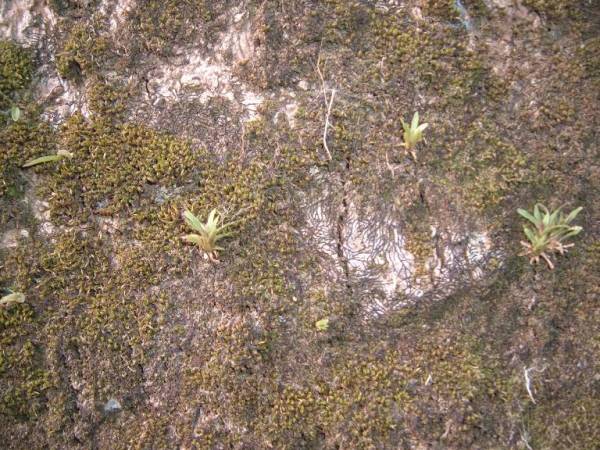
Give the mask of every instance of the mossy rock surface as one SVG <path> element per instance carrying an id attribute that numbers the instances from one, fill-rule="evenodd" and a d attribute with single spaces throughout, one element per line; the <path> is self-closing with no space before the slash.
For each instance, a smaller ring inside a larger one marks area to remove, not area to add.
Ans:
<path id="1" fill-rule="evenodd" d="M 589 2 L 538 1 L 509 2 L 235 1 L 60 1 L 40 9 L 35 1 L 29 15 L 6 14 L 12 30 L 26 30 L 27 39 L 0 39 L 0 111 L 18 104 L 23 114 L 17 122 L 0 115 L 0 294 L 23 292 L 26 303 L 0 306 L 0 440 L 3 448 L 126 449 L 205 448 L 209 449 L 596 448 L 599 438 L 599 342 L 600 187 L 598 165 L 598 24 Z M 515 209 L 537 203 L 585 207 L 576 222 L 584 228 L 567 255 L 555 257 L 555 270 L 531 265 L 521 254 L 522 222 Z M 181 216 L 187 208 L 204 220 L 214 207 L 233 225 L 214 261 L 180 238 L 190 231 Z M 402 147 L 402 125 L 417 110 L 429 126 L 413 157 Z M 66 150 L 73 157 L 24 169 L 27 160 Z"/>

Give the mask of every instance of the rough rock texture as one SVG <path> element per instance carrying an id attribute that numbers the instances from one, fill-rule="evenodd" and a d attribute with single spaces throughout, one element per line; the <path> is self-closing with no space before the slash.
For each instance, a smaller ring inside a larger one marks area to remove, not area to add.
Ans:
<path id="1" fill-rule="evenodd" d="M 599 310 L 600 216 L 598 140 L 600 71 L 600 6 L 594 1 L 534 0 L 280 1 L 238 0 L 5 0 L 0 6 L 0 111 L 18 104 L 24 116 L 16 123 L 0 115 L 0 295 L 11 290 L 26 294 L 26 303 L 0 307 L 0 438 L 3 448 L 125 449 L 404 448 L 595 448 L 600 440 Z M 521 257 L 522 223 L 515 211 L 539 201 L 551 206 L 585 206 L 577 221 L 585 230 L 552 272 Z M 187 207 L 203 218 L 215 207 L 236 224 L 216 264 L 179 238 L 188 231 L 181 215 Z M 409 119 L 416 110 L 429 126 L 413 160 L 403 147 L 401 118 Z M 74 157 L 22 170 L 25 161 L 62 150 Z M 318 330 L 315 321 L 329 319 L 328 330 Z"/>

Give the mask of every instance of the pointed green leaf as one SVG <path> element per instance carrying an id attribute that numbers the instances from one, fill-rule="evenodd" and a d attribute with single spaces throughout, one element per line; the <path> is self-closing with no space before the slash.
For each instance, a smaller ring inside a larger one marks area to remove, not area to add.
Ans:
<path id="1" fill-rule="evenodd" d="M 212 209 L 209 214 L 207 223 L 219 222 L 218 221 L 218 217 L 216 221 L 215 218 L 217 211 L 216 209 Z"/>
<path id="2" fill-rule="evenodd" d="M 519 214 L 526 219 L 533 223 L 534 225 L 537 224 L 537 221 L 535 217 L 533 216 L 527 211 L 523 209 L 519 208 L 520 209 L 517 209 L 518 214 Z"/>
<path id="3" fill-rule="evenodd" d="M 542 221 L 542 217 L 539 208 L 539 204 L 535 204 L 534 207 L 533 211 L 533 215 L 535 218 L 537 222 L 535 223 L 541 223 Z"/>
<path id="4" fill-rule="evenodd" d="M 558 217 L 562 208 L 562 206 L 553 211 L 552 213 L 549 217 L 548 223 L 549 222 L 550 224 L 554 224 L 558 222 Z"/>
<path id="5" fill-rule="evenodd" d="M 578 234 L 582 231 L 583 228 L 581 227 L 571 227 L 570 231 L 560 237 L 560 240 L 563 240 L 569 237 L 574 236 Z"/>
<path id="6" fill-rule="evenodd" d="M 411 124 L 411 129 L 414 130 L 418 127 L 419 121 L 419 115 L 418 111 L 414 113 Z"/>
<path id="7" fill-rule="evenodd" d="M 29 161 L 25 163 L 22 167 L 25 168 L 44 163 L 57 161 L 61 159 L 61 156 L 57 155 L 48 155 L 46 156 L 40 157 Z"/>
<path id="8" fill-rule="evenodd" d="M 197 231 L 202 231 L 203 229 L 202 225 L 200 221 L 191 211 L 185 209 L 184 214 L 184 219 L 187 225 L 191 227 L 193 229 Z"/>
<path id="9" fill-rule="evenodd" d="M 564 220 L 565 223 L 568 224 L 576 218 L 576 217 L 583 208 L 584 207 L 578 207 L 570 213 L 569 214 Z"/>
<path id="10" fill-rule="evenodd" d="M 11 108 L 10 112 L 12 120 L 15 122 L 17 122 L 21 116 L 21 111 L 19 107 L 13 105 Z"/>
<path id="11" fill-rule="evenodd" d="M 524 226 L 524 228 L 523 226 L 524 232 L 531 243 L 534 244 L 536 240 L 536 237 L 533 231 L 528 227 Z"/>

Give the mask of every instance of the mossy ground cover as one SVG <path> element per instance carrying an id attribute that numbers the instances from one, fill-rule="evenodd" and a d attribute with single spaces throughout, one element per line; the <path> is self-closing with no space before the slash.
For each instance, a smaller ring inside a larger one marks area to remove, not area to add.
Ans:
<path id="1" fill-rule="evenodd" d="M 66 13 L 55 61 L 59 74 L 83 88 L 89 107 L 88 115 L 76 112 L 54 128 L 24 96 L 34 72 L 32 53 L 4 41 L 0 44 L 0 89 L 26 112 L 18 123 L 0 122 L 0 232 L 27 227 L 29 236 L 0 251 L 0 287 L 25 292 L 27 303 L 0 309 L 0 422 L 6 448 L 594 448 L 598 439 L 598 290 L 599 280 L 597 130 L 599 112 L 593 98 L 599 76 L 590 56 L 597 53 L 593 33 L 598 27 L 583 14 L 567 12 L 560 2 L 524 2 L 549 27 L 560 25 L 559 37 L 521 14 L 511 23 L 511 53 L 499 60 L 493 43 L 506 33 L 508 11 L 464 1 L 478 27 L 473 42 L 451 2 L 428 2 L 416 13 L 411 3 L 392 10 L 367 2 L 249 2 L 244 13 L 251 19 L 261 64 L 242 65 L 237 72 L 246 83 L 270 93 L 306 80 L 311 88 L 295 92 L 299 108 L 293 129 L 281 116 L 277 98 L 263 103 L 257 119 L 242 124 L 240 110 L 227 101 L 191 105 L 189 110 L 231 118 L 225 130 L 237 134 L 236 145 L 223 149 L 205 124 L 189 136 L 166 132 L 192 120 L 183 108 L 161 128 L 129 119 L 141 102 L 140 93 L 114 74 L 114 67 L 130 70 L 190 45 L 190 41 L 209 42 L 228 23 L 227 14 L 237 3 L 186 2 L 180 10 L 173 2 L 142 2 L 126 16 L 131 52 L 114 52 L 101 12 L 82 12 L 75 2 L 54 2 Z M 345 267 L 343 258 L 333 264 L 307 235 L 303 202 L 323 189 L 340 206 L 341 226 L 349 199 L 365 214 L 396 219 L 421 267 L 436 245 L 428 240 L 430 229 L 462 215 L 465 225 L 484 222 L 503 260 L 481 280 L 465 284 L 443 298 L 411 304 L 381 317 L 365 317 L 362 302 L 372 292 Z M 581 238 L 553 272 L 530 265 L 518 255 L 522 229 L 514 209 L 539 201 L 583 205 Z M 228 217 L 240 219 L 217 264 L 209 263 L 197 249 L 183 244 L 179 236 L 187 232 L 180 213 L 189 208 L 202 218 L 215 206 Z M 416 109 L 430 126 L 414 162 L 400 146 L 401 118 L 409 119 Z M 322 149 L 324 112 L 317 61 L 328 88 L 337 88 L 329 133 L 331 162 Z M 62 148 L 73 153 L 74 158 L 22 171 L 24 161 Z M 118 399 L 122 410 L 109 414 L 104 408 L 109 399 Z M 329 317 L 329 330 L 317 331 L 315 321 Z M 47 211 L 40 215 L 31 199 L 47 202 Z M 526 390 L 524 371 L 531 376 L 531 394 Z"/>

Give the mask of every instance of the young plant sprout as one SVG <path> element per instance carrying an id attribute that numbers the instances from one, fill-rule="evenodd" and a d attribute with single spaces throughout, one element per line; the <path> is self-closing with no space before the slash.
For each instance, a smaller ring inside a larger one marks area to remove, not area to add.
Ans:
<path id="1" fill-rule="evenodd" d="M 543 204 L 535 204 L 532 214 L 523 209 L 517 209 L 518 213 L 533 224 L 534 228 L 524 226 L 524 232 L 530 242 L 521 241 L 521 244 L 524 248 L 523 256 L 529 256 L 531 264 L 538 263 L 541 256 L 551 269 L 555 268 L 550 258 L 549 253 L 558 253 L 562 255 L 575 244 L 564 245 L 563 241 L 569 237 L 577 235 L 582 231 L 582 227 L 569 225 L 576 217 L 583 207 L 577 208 L 566 216 L 561 212 L 562 206 L 551 213 Z"/>
<path id="2" fill-rule="evenodd" d="M 20 118 L 21 116 L 21 112 L 20 108 L 14 105 L 10 107 L 10 115 L 13 122 L 17 122 Z"/>
<path id="3" fill-rule="evenodd" d="M 404 146 L 411 155 L 416 162 L 417 159 L 416 154 L 414 150 L 418 142 L 420 142 L 423 138 L 422 133 L 428 126 L 427 122 L 419 125 L 419 113 L 415 112 L 412 119 L 410 125 L 401 119 L 404 131 L 403 136 L 404 141 L 402 145 Z"/>
<path id="4" fill-rule="evenodd" d="M 202 223 L 191 211 L 187 210 L 184 213 L 184 218 L 187 225 L 198 233 L 191 234 L 183 236 L 183 240 L 197 245 L 206 253 L 211 261 L 217 261 L 217 252 L 224 249 L 217 244 L 220 240 L 232 234 L 226 230 L 236 222 L 220 225 L 222 219 L 215 208 L 209 214 L 206 223 Z"/>
<path id="5" fill-rule="evenodd" d="M 58 161 L 65 158 L 72 158 L 74 154 L 65 150 L 58 150 L 57 154 L 43 156 L 29 161 L 23 164 L 22 168 L 27 168 L 36 165 L 45 163 Z"/>
<path id="6" fill-rule="evenodd" d="M 329 326 L 329 320 L 328 318 L 324 318 L 315 322 L 315 326 L 318 331 L 323 332 L 328 330 Z"/>

